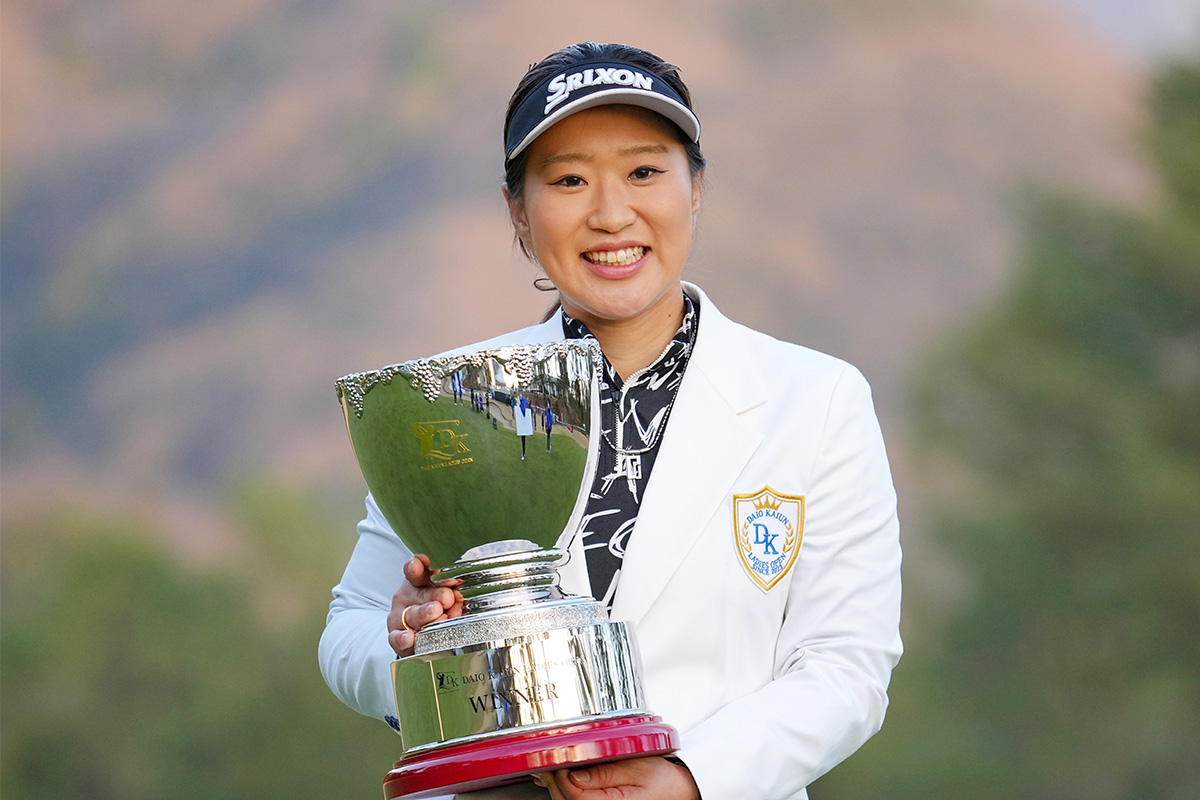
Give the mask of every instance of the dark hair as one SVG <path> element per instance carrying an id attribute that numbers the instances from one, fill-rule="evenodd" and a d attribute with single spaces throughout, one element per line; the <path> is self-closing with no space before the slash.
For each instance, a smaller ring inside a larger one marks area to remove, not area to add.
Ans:
<path id="1" fill-rule="evenodd" d="M 581 64 L 599 61 L 619 62 L 641 69 L 670 86 L 691 110 L 692 102 L 689 90 L 679 75 L 678 68 L 647 51 L 629 45 L 586 42 L 565 47 L 531 66 L 514 91 L 507 110 L 504 129 L 505 142 L 516 109 L 533 88 L 553 74 Z M 529 156 L 528 147 L 510 160 L 506 166 L 506 185 L 510 196 L 519 199 L 523 197 L 525 173 Z M 698 145 L 672 123 L 678 138 L 685 150 L 693 178 L 698 178 L 707 163 Z"/>

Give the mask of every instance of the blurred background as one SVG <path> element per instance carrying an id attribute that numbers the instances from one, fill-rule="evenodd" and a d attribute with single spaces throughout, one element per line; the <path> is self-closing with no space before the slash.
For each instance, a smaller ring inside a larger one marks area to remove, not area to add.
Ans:
<path id="1" fill-rule="evenodd" d="M 906 555 L 905 657 L 896 672 L 885 730 L 812 789 L 816 798 L 1200 798 L 1200 0 L 650 0 L 606 3 L 271 0 L 5 0 L 0 9 L 0 725 L 0 790 L 5 798 L 374 798 L 399 746 L 390 729 L 339 706 L 322 683 L 314 655 L 330 593 L 353 547 L 364 491 L 332 389 L 336 377 L 445 349 L 535 321 L 551 300 L 531 287 L 537 271 L 516 253 L 501 196 L 501 128 L 508 95 L 529 64 L 575 40 L 629 41 L 680 65 L 704 124 L 708 188 L 688 278 L 702 284 L 729 317 L 856 362 L 872 382 L 900 493 Z"/>

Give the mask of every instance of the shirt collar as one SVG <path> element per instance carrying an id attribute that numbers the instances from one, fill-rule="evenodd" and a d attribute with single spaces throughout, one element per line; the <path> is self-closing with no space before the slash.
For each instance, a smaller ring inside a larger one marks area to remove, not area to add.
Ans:
<path id="1" fill-rule="evenodd" d="M 684 292 L 684 314 L 680 327 L 673 338 L 673 342 L 684 345 L 689 349 L 694 346 L 697 329 L 698 305 Z M 564 335 L 568 339 L 595 338 L 584 322 L 569 316 L 564 310 L 562 314 L 562 324 Z M 662 359 L 662 355 L 656 362 Z M 673 348 L 667 347 L 668 351 Z"/>

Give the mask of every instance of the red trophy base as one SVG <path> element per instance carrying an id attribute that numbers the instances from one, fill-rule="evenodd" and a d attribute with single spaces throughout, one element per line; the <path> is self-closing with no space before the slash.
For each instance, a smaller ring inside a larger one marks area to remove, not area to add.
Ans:
<path id="1" fill-rule="evenodd" d="M 533 774 L 640 756 L 666 755 L 678 748 L 678 733 L 658 717 L 646 714 L 571 724 L 497 736 L 480 741 L 448 746 L 402 758 L 388 774 L 383 785 L 386 800 L 425 798 L 494 787 L 517 782 Z"/>

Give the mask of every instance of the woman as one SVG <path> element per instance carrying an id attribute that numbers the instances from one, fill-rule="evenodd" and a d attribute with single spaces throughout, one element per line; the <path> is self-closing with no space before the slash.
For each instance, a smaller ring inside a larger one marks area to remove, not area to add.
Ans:
<path id="1" fill-rule="evenodd" d="M 557 290 L 560 308 L 542 324 L 471 347 L 595 336 L 605 355 L 601 454 L 583 528 L 572 549 L 586 560 L 588 585 L 565 588 L 601 599 L 615 619 L 636 622 L 648 705 L 681 732 L 682 747 L 673 758 L 645 758 L 541 776 L 540 784 L 493 791 L 492 796 L 589 800 L 619 786 L 627 798 L 805 798 L 807 785 L 857 749 L 882 724 L 889 674 L 899 656 L 900 557 L 895 495 L 866 380 L 846 362 L 754 332 L 723 317 L 699 288 L 681 281 L 701 200 L 705 162 L 699 148 L 700 126 L 676 68 L 637 48 L 589 43 L 565 48 L 532 67 L 513 94 L 506 123 L 506 199 L 518 241 Z M 450 589 L 431 585 L 428 559 L 406 552 L 369 497 L 357 547 L 335 597 L 321 646 L 322 673 L 339 697 L 361 712 L 384 718 L 394 707 L 388 662 L 413 652 L 416 629 L 461 612 L 461 599 Z"/>

